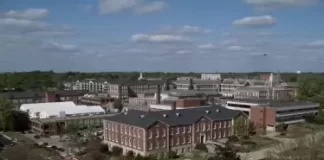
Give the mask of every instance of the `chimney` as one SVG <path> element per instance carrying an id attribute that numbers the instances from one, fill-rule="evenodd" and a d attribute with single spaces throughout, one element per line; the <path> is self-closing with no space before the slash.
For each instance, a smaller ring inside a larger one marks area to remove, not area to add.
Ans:
<path id="1" fill-rule="evenodd" d="M 122 99 L 122 84 L 118 85 L 118 98 L 121 99 Z"/>
<path id="2" fill-rule="evenodd" d="M 57 97 L 56 93 L 52 91 L 46 91 L 45 94 L 45 102 L 55 102 L 56 101 Z"/>
<path id="3" fill-rule="evenodd" d="M 190 78 L 189 81 L 189 90 L 193 90 L 194 89 L 193 78 Z"/>
<path id="4" fill-rule="evenodd" d="M 160 104 L 161 102 L 161 86 L 159 85 L 157 85 L 156 98 L 156 104 Z"/>

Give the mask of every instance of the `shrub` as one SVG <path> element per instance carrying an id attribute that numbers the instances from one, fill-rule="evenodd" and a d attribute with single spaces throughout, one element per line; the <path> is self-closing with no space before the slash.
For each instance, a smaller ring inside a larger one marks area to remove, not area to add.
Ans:
<path id="1" fill-rule="evenodd" d="M 244 139 L 245 139 L 245 140 L 250 138 L 249 135 L 245 135 L 241 137 Z"/>
<path id="2" fill-rule="evenodd" d="M 117 146 L 113 146 L 115 147 L 112 147 L 112 155 L 117 157 L 118 156 L 122 155 L 123 151 L 123 149 Z"/>
<path id="3" fill-rule="evenodd" d="M 58 147 L 54 145 L 52 146 L 51 147 L 51 148 L 56 150 L 57 148 L 58 150 Z"/>
<path id="4" fill-rule="evenodd" d="M 134 157 L 134 152 L 132 151 L 127 151 L 125 158 L 127 160 L 132 160 Z"/>
<path id="5" fill-rule="evenodd" d="M 178 157 L 178 156 L 176 152 L 175 151 L 171 151 L 169 152 L 168 153 L 168 158 L 173 159 L 179 158 Z"/>
<path id="6" fill-rule="evenodd" d="M 201 143 L 197 143 L 199 144 L 196 144 L 195 149 L 198 150 L 206 152 L 208 152 L 208 150 L 205 144 Z"/>
<path id="7" fill-rule="evenodd" d="M 46 146 L 49 144 L 47 142 L 42 142 L 44 143 L 41 145 Z"/>
<path id="8" fill-rule="evenodd" d="M 34 142 L 33 147 L 38 148 L 39 146 L 39 144 L 35 143 Z"/>
<path id="9" fill-rule="evenodd" d="M 143 160 L 145 158 L 139 154 L 138 153 L 134 159 L 135 160 Z"/>
<path id="10" fill-rule="evenodd" d="M 285 136 L 287 134 L 283 132 L 280 133 L 281 136 Z"/>
<path id="11" fill-rule="evenodd" d="M 39 135 L 35 135 L 34 137 L 35 139 L 39 139 L 41 137 Z"/>
<path id="12" fill-rule="evenodd" d="M 286 132 L 288 128 L 288 125 L 286 124 L 280 124 L 276 127 L 279 132 Z"/>
<path id="13" fill-rule="evenodd" d="M 239 138 L 238 137 L 233 135 L 234 136 L 229 136 L 228 139 L 230 142 L 235 142 L 239 141 Z"/>
<path id="14" fill-rule="evenodd" d="M 57 150 L 63 152 L 66 150 L 62 148 L 58 148 Z"/>
<path id="15" fill-rule="evenodd" d="M 100 144 L 99 150 L 101 153 L 105 153 L 108 154 L 109 153 L 109 149 L 108 145 L 104 144 Z"/>

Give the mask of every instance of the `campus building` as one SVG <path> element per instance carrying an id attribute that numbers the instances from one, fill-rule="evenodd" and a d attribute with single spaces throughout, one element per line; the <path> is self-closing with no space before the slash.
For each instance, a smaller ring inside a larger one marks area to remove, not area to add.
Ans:
<path id="1" fill-rule="evenodd" d="M 72 102 L 52 102 L 50 103 L 43 103 L 25 104 L 21 105 L 20 110 L 28 113 L 31 120 L 31 126 L 33 132 L 39 135 L 56 135 L 61 134 L 64 130 L 64 128 L 70 124 L 74 124 L 81 129 L 95 127 L 102 127 L 102 120 L 107 117 L 114 114 L 106 114 L 104 110 L 99 106 L 94 106 L 76 105 Z"/>
<path id="2" fill-rule="evenodd" d="M 140 154 L 144 156 L 154 155 L 160 157 L 166 156 L 168 152 L 172 150 L 179 154 L 191 151 L 197 143 L 205 143 L 209 141 L 216 141 L 230 136 L 239 134 L 234 126 L 237 124 L 247 126 L 247 115 L 242 112 L 231 110 L 218 106 L 211 106 L 209 107 L 204 107 L 176 110 L 149 112 L 134 110 L 129 110 L 122 114 L 109 117 L 104 120 L 104 143 L 108 144 L 109 147 L 117 146 L 122 148 L 124 153 L 132 151 L 136 154 Z M 243 123 L 236 123 L 238 119 L 243 121 Z"/>
<path id="3" fill-rule="evenodd" d="M 265 129 L 268 131 L 275 131 L 276 127 L 280 124 L 291 124 L 303 122 L 305 121 L 305 117 L 311 115 L 315 115 L 319 113 L 320 107 L 319 103 L 314 103 L 303 101 L 286 101 L 288 102 L 280 101 L 258 100 L 232 100 L 226 102 L 226 108 L 239 111 L 242 111 L 249 115 L 250 120 L 254 123 L 257 129 Z"/>

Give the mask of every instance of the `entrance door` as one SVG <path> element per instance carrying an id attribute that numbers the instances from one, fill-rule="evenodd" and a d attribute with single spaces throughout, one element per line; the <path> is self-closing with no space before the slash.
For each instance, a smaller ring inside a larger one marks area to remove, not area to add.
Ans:
<path id="1" fill-rule="evenodd" d="M 205 143 L 205 137 L 206 136 L 202 135 L 200 137 L 200 143 Z"/>

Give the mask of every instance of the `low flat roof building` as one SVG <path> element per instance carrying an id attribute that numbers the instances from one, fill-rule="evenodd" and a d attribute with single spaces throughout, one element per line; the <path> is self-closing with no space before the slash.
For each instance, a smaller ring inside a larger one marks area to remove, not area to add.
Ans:
<path id="1" fill-rule="evenodd" d="M 280 124 L 292 124 L 302 122 L 304 122 L 306 116 L 319 114 L 320 106 L 318 103 L 314 103 L 305 101 L 282 101 L 260 100 L 232 100 L 227 102 L 225 107 L 229 109 L 242 111 L 249 115 L 250 120 L 255 123 L 256 127 L 259 129 L 265 129 L 269 131 L 275 131 L 276 127 Z"/>

